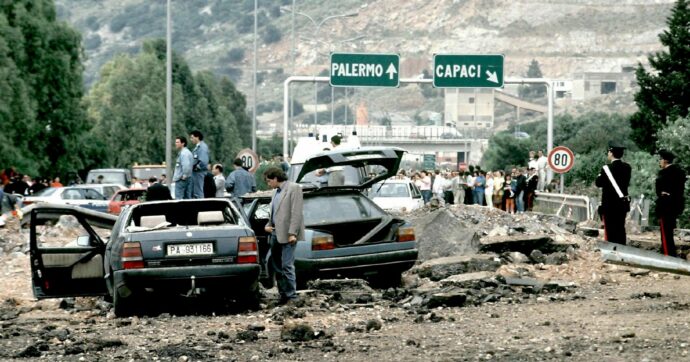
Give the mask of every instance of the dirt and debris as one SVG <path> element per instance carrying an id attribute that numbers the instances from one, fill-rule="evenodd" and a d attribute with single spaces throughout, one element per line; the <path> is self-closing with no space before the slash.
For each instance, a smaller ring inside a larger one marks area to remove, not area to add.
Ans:
<path id="1" fill-rule="evenodd" d="M 57 361 L 138 360 L 185 361 L 214 360 L 550 360 L 685 360 L 690 352 L 690 325 L 680 315 L 690 310 L 690 278 L 603 263 L 595 251 L 597 223 L 577 224 L 558 217 L 535 214 L 510 215 L 498 210 L 472 206 L 456 206 L 434 210 L 423 209 L 406 216 L 416 227 L 420 257 L 419 264 L 403 275 L 401 286 L 377 290 L 362 279 L 318 280 L 308 283 L 297 304 L 277 305 L 277 292 L 273 289 L 262 291 L 265 296 L 261 310 L 217 313 L 214 309 L 195 308 L 201 304 L 192 301 L 182 310 L 153 309 L 146 314 L 125 319 L 115 319 L 110 304 L 99 298 L 72 298 L 36 301 L 32 297 L 28 256 L 28 231 L 10 223 L 0 230 L 0 271 L 0 359 L 52 359 Z M 66 220 L 62 234 L 40 233 L 42 238 L 72 239 L 76 234 Z M 631 235 L 631 239 L 654 248 L 653 233 Z"/>

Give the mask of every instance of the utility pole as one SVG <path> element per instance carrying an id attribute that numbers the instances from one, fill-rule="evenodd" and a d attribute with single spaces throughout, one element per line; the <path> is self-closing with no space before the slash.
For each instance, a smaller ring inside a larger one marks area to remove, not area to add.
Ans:
<path id="1" fill-rule="evenodd" d="M 256 113 L 257 111 L 257 57 L 258 59 L 257 50 L 257 32 L 258 10 L 258 0 L 254 0 L 254 42 L 253 46 L 254 50 L 253 69 L 253 99 L 252 122 L 252 148 L 256 153 L 257 147 L 257 135 L 256 137 L 257 125 Z"/>
<path id="2" fill-rule="evenodd" d="M 172 77 L 172 60 L 171 37 L 171 0 L 167 0 L 166 42 L 166 133 L 165 142 L 166 146 L 165 150 L 166 170 L 166 181 L 169 188 L 172 183 L 173 174 L 172 173 L 172 93 L 171 89 Z"/>

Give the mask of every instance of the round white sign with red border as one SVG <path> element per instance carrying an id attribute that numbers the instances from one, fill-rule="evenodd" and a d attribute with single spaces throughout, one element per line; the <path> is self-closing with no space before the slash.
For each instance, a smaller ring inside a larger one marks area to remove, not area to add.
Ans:
<path id="1" fill-rule="evenodd" d="M 573 152 L 568 148 L 564 146 L 557 146 L 550 151 L 548 155 L 548 162 L 549 166 L 554 172 L 559 173 L 566 173 L 573 167 L 575 158 Z"/>
<path id="2" fill-rule="evenodd" d="M 259 165 L 259 158 L 257 154 L 251 149 L 247 148 L 242 150 L 238 153 L 237 158 L 241 159 L 243 163 L 243 167 L 253 174 L 257 169 Z"/>

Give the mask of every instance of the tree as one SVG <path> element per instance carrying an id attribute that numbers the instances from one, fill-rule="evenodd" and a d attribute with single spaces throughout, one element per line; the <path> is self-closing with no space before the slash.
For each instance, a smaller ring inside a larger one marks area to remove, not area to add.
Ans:
<path id="1" fill-rule="evenodd" d="M 639 110 L 631 116 L 630 121 L 633 131 L 632 137 L 639 147 L 649 152 L 655 152 L 657 145 L 658 133 L 664 128 L 667 123 L 687 116 L 690 105 L 690 68 L 687 63 L 690 58 L 690 9 L 687 0 L 678 0 L 672 10 L 671 14 L 667 20 L 669 28 L 659 35 L 660 42 L 668 49 L 655 53 L 647 58 L 653 71 L 647 71 L 640 63 L 636 71 L 637 82 L 640 88 L 634 97 Z"/>
<path id="2" fill-rule="evenodd" d="M 490 139 L 488 148 L 483 156 L 482 164 L 489 170 L 504 170 L 511 166 L 525 166 L 530 149 L 528 140 L 516 138 L 510 132 L 503 132 L 495 135 Z"/>
<path id="3" fill-rule="evenodd" d="M 165 158 L 165 61 L 159 39 L 144 44 L 141 53 L 135 56 L 121 55 L 102 68 L 100 80 L 94 86 L 86 99 L 89 117 L 94 123 L 94 136 L 103 150 L 118 150 L 118 152 L 105 152 L 102 156 L 102 166 L 127 167 L 134 163 L 161 163 Z M 209 146 L 211 161 L 229 165 L 242 145 L 237 128 L 237 119 L 243 119 L 246 106 L 243 95 L 236 90 L 230 81 L 224 78 L 219 82 L 211 72 L 192 73 L 184 59 L 174 54 L 173 59 L 173 136 L 185 136 L 197 128 L 205 135 L 204 139 Z"/>
<path id="4" fill-rule="evenodd" d="M 542 85 L 527 85 L 525 86 L 520 86 L 518 91 L 521 98 L 534 99 L 544 97 L 546 94 L 546 88 Z M 525 75 L 526 78 L 542 78 L 543 76 L 541 71 L 540 66 L 537 60 L 533 59 L 530 63 L 526 74 Z"/>
<path id="5" fill-rule="evenodd" d="M 17 0 L 0 2 L 0 91 L 0 133 L 7 143 L 3 144 L 0 153 L 0 164 L 17 166 L 20 172 L 48 175 L 62 175 L 84 168 L 90 157 L 90 143 L 84 138 L 89 128 L 81 103 L 83 91 L 81 35 L 66 24 L 57 21 L 55 6 L 52 0 Z"/>

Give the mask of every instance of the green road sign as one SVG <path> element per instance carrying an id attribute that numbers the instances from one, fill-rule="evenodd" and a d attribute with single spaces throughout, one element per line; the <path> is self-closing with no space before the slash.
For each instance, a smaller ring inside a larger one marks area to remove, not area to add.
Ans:
<path id="1" fill-rule="evenodd" d="M 423 157 L 423 163 L 422 165 L 423 169 L 428 170 L 434 170 L 436 167 L 436 155 L 434 154 L 424 154 Z"/>
<path id="2" fill-rule="evenodd" d="M 503 75 L 504 61 L 504 55 L 459 55 L 437 54 L 434 57 L 434 74 L 433 83 L 434 87 L 457 88 L 496 88 L 503 87 L 504 83 Z"/>
<path id="3" fill-rule="evenodd" d="M 400 57 L 396 54 L 378 54 L 356 53 L 331 53 L 330 82 L 331 86 L 340 87 L 399 87 L 399 69 Z"/>

